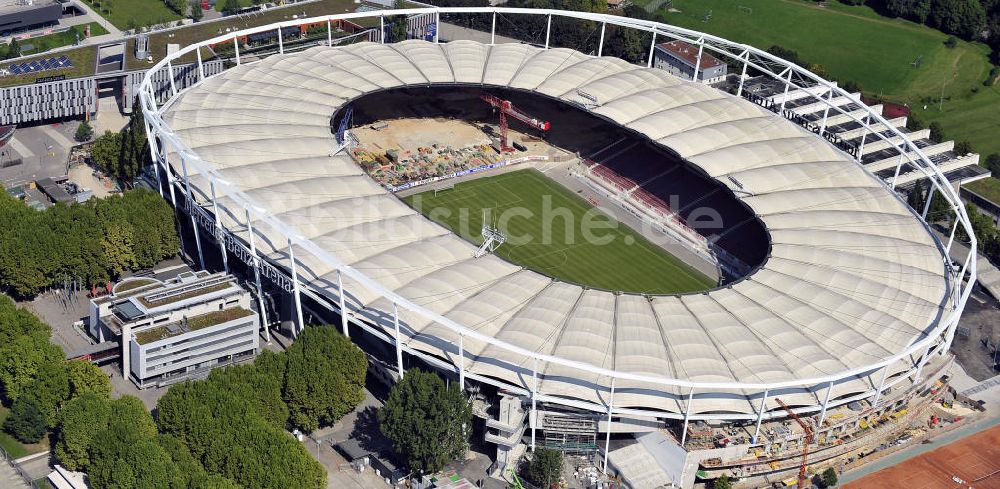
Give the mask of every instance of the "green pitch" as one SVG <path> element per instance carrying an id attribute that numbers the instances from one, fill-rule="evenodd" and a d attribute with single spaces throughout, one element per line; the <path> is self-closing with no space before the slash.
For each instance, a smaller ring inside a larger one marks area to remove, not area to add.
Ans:
<path id="1" fill-rule="evenodd" d="M 482 243 L 481 230 L 484 209 L 489 210 L 491 217 L 509 240 L 496 250 L 496 254 L 514 263 L 558 279 L 601 289 L 630 292 L 664 294 L 700 291 L 712 288 L 715 282 L 649 241 L 633 230 L 595 209 L 585 200 L 535 170 L 520 170 L 514 172 L 458 183 L 452 188 L 435 194 L 431 191 L 406 197 L 405 201 L 432 219 L 478 245 Z"/>

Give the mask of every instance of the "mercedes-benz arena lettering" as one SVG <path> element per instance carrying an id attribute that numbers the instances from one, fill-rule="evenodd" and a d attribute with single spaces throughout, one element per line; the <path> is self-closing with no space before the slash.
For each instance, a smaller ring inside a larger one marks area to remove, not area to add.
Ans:
<path id="1" fill-rule="evenodd" d="M 302 293 L 347 311 L 341 326 L 348 335 L 359 327 L 397 350 L 455 374 L 463 386 L 469 378 L 539 402 L 613 416 L 677 420 L 683 444 L 690 423 L 701 420 L 747 423 L 755 442 L 763 420 L 788 417 L 777 399 L 823 424 L 830 409 L 864 399 L 874 407 L 892 386 L 908 389 L 924 379 L 922 369 L 944 357 L 975 279 L 975 254 L 956 266 L 946 256 L 952 240 L 942 243 L 888 184 L 822 137 L 742 97 L 618 59 L 545 46 L 420 41 L 322 46 L 245 63 L 237 59 L 236 66 L 187 88 L 153 86 L 150 76 L 200 46 L 232 41 L 245 34 L 331 19 L 399 14 L 395 11 L 348 14 L 293 21 L 237 32 L 184 48 L 151 69 L 140 94 L 164 195 L 215 230 L 222 244 L 289 274 L 297 304 Z M 666 148 L 730 188 L 762 221 L 772 241 L 767 259 L 742 280 L 702 294 L 653 296 L 595 290 L 557 281 L 490 255 L 475 259 L 476 246 L 420 215 L 372 180 L 339 148 L 330 129 L 332 115 L 360 96 L 398 87 L 455 87 L 504 87 L 563 101 L 633 131 Z M 821 102 L 848 95 L 833 83 L 754 48 L 667 25 L 613 16 L 558 11 L 491 8 L 402 10 L 409 15 L 484 12 L 570 17 L 655 32 L 654 42 L 682 39 L 715 56 L 767 74 L 785 84 L 784 97 L 811 90 Z M 903 134 L 872 111 L 853 119 L 900 151 L 899 161 L 923 172 L 958 215 L 955 225 L 972 232 L 959 198 L 935 165 Z M 849 113 L 830 103 L 829 116 Z M 166 103 L 156 104 L 160 91 L 169 90 Z"/>

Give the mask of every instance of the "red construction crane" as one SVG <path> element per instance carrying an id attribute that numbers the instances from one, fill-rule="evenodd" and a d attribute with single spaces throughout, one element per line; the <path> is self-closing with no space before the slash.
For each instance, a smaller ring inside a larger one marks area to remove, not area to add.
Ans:
<path id="1" fill-rule="evenodd" d="M 479 97 L 493 107 L 498 109 L 500 117 L 500 136 L 501 152 L 514 151 L 508 144 L 508 128 L 507 115 L 543 132 L 549 130 L 550 126 L 549 122 L 531 116 L 521 111 L 514 106 L 511 101 L 502 99 L 492 95 L 484 94 Z"/>
<path id="2" fill-rule="evenodd" d="M 812 442 L 814 437 L 814 433 L 811 427 L 795 413 L 779 398 L 775 398 L 776 402 L 788 413 L 790 417 L 798 423 L 805 433 L 805 437 L 803 443 L 802 459 L 799 470 L 797 488 L 802 489 L 806 487 L 806 474 L 807 460 L 809 452 L 809 446 Z"/>

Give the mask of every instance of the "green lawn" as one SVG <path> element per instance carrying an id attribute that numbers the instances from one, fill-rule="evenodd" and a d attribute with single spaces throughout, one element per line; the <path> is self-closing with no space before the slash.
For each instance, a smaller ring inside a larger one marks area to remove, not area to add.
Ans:
<path id="1" fill-rule="evenodd" d="M 658 20 L 683 27 L 699 30 L 764 49 L 775 44 L 797 51 L 804 59 L 822 66 L 831 78 L 862 83 L 866 93 L 917 108 L 924 121 L 939 121 L 949 138 L 968 140 L 979 153 L 1000 152 L 1000 139 L 992 136 L 996 131 L 996 114 L 1000 112 L 1000 96 L 995 89 L 987 89 L 981 85 L 989 73 L 988 48 L 980 44 L 961 42 L 952 50 L 942 44 L 948 36 L 931 28 L 907 21 L 882 17 L 868 7 L 850 7 L 831 0 L 825 8 L 803 0 L 673 0 L 672 7 L 678 11 L 657 10 Z M 945 98 L 943 111 L 939 111 L 937 103 L 943 90 Z M 920 67 L 911 66 L 918 57 L 923 57 Z M 703 21 L 710 10 L 712 15 L 708 21 Z M 640 6 L 650 0 L 637 0 Z M 751 14 L 740 6 L 752 9 Z"/>
<path id="2" fill-rule="evenodd" d="M 78 36 L 81 41 L 85 39 L 84 33 L 85 29 L 85 25 L 76 25 L 63 32 L 42 36 L 21 41 L 23 46 L 31 45 L 31 49 L 26 49 L 22 46 L 22 54 L 26 55 L 40 53 L 60 47 L 72 45 L 77 41 Z M 108 32 L 104 27 L 95 22 L 89 23 L 92 37 L 107 34 Z"/>
<path id="3" fill-rule="evenodd" d="M 132 28 L 166 23 L 182 19 L 182 17 L 172 10 L 168 8 L 162 0 L 83 0 L 106 19 L 118 28 L 124 30 Z"/>
<path id="4" fill-rule="evenodd" d="M 514 263 L 561 280 L 609 290 L 663 294 L 701 291 L 713 287 L 715 282 L 647 240 L 634 231 L 593 208 L 588 202 L 534 170 L 529 169 L 458 183 L 454 189 L 441 192 L 437 196 L 431 191 L 404 198 L 406 202 L 463 237 L 478 244 L 483 243 L 480 234 L 483 209 L 489 209 L 509 241 L 500 246 L 496 254 Z M 590 221 L 605 226 L 588 233 L 592 239 L 585 239 L 584 224 L 590 215 Z M 571 223 L 560 215 L 565 213 L 566 208 L 573 217 Z M 468 217 L 466 224 L 462 225 L 463 215 Z"/>

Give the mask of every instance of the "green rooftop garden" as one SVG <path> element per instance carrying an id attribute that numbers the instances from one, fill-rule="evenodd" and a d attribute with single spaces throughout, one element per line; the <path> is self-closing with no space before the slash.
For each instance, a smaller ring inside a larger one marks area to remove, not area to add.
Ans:
<path id="1" fill-rule="evenodd" d="M 964 185 L 964 187 L 989 200 L 1000 205 L 1000 180 L 993 177 L 983 179 Z"/>
<path id="2" fill-rule="evenodd" d="M 224 323 L 255 314 L 253 311 L 240 307 L 236 307 L 191 317 L 179 323 L 173 323 L 142 331 L 135 334 L 135 341 L 141 345 L 165 339 L 174 336 Z M 171 326 L 175 326 L 172 330 Z"/>

